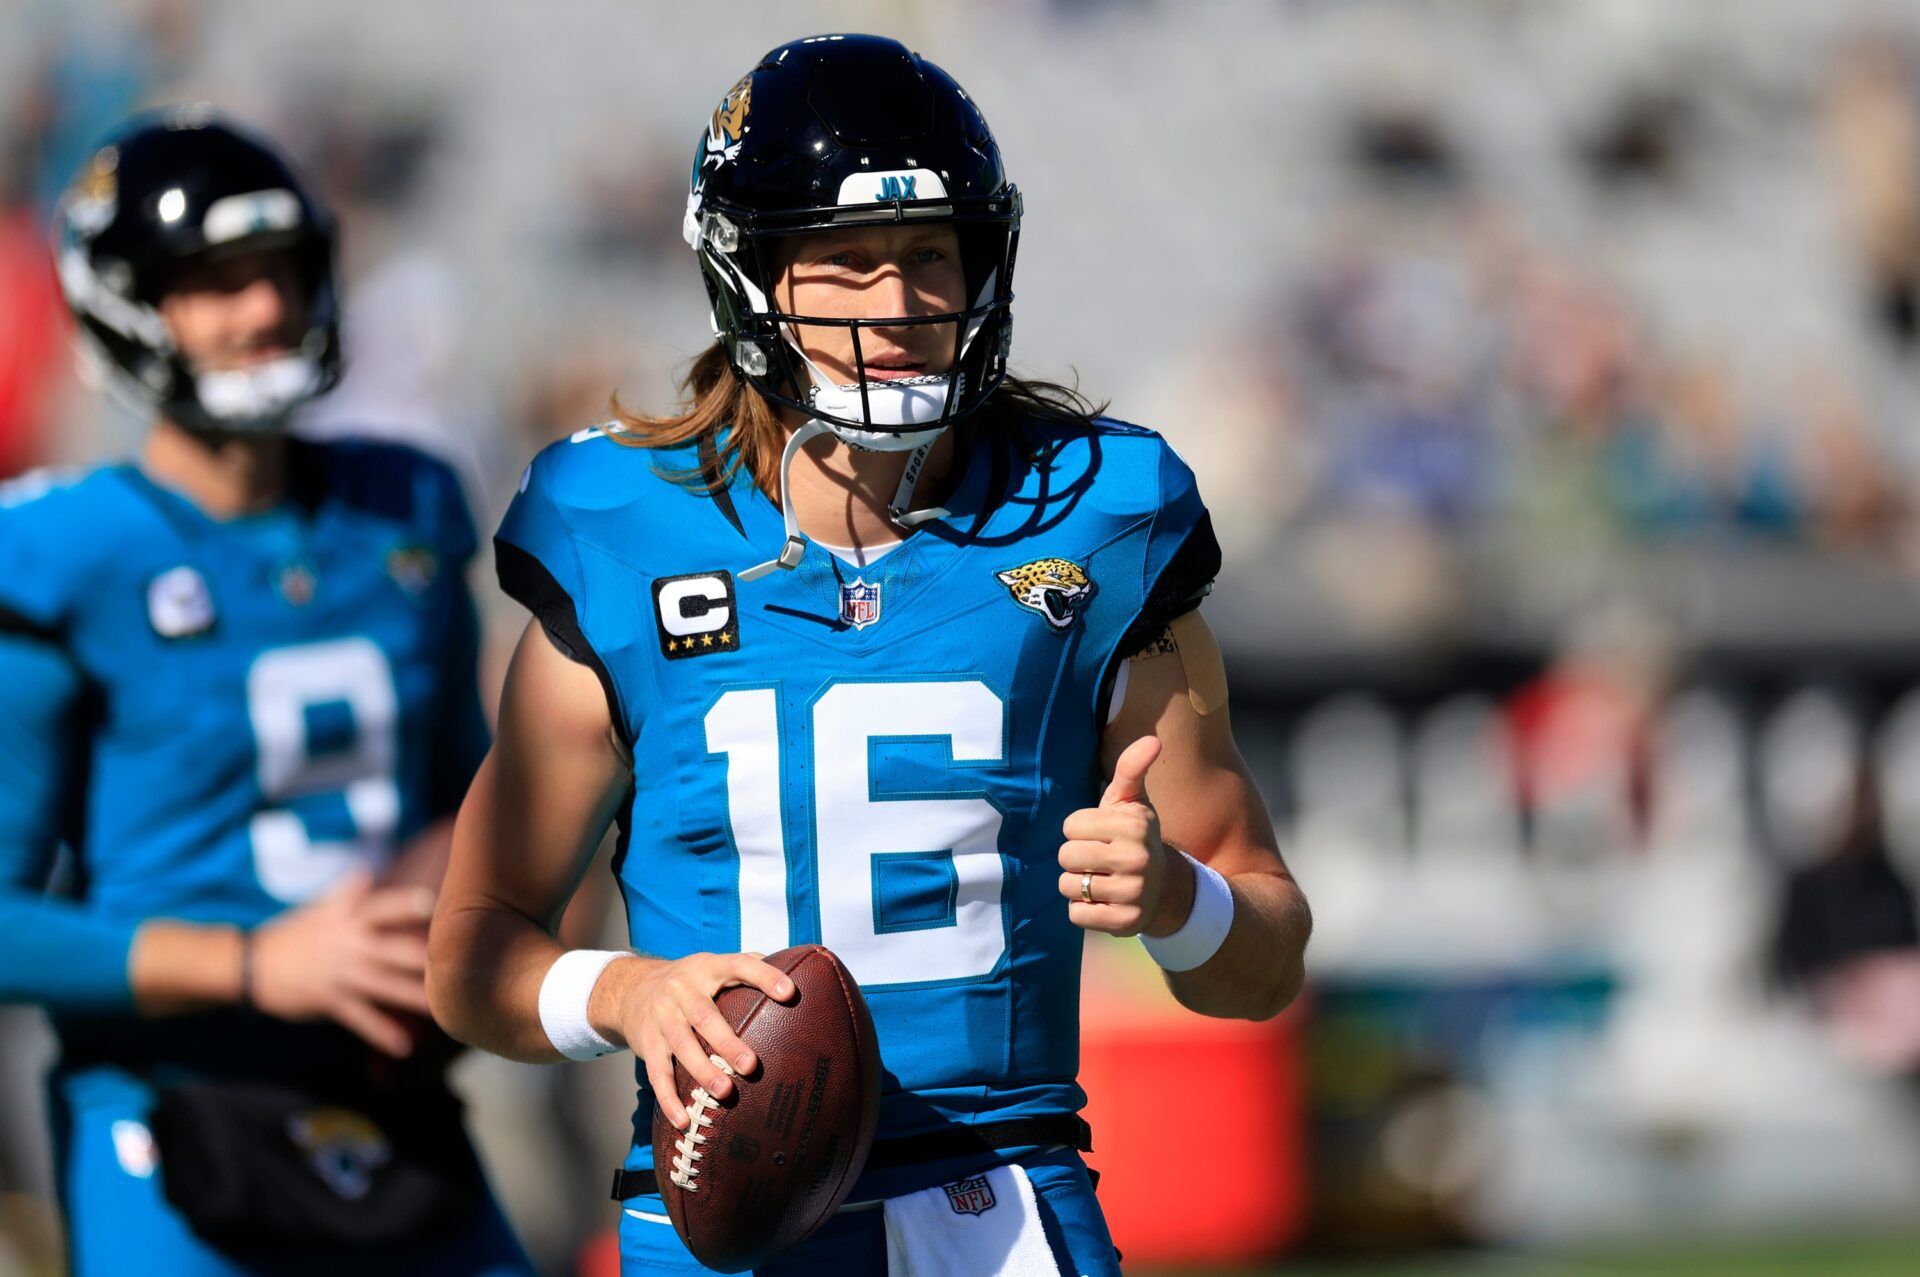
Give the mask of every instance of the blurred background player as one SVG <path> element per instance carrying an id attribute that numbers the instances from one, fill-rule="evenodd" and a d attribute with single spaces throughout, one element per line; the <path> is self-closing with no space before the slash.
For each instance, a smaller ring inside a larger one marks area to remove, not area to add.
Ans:
<path id="1" fill-rule="evenodd" d="M 1184 463 L 1151 431 L 1110 421 L 1069 390 L 1005 378 L 1020 202 L 984 118 L 953 79 L 894 40 L 833 34 L 776 47 L 726 94 L 698 141 L 684 230 L 703 270 L 719 340 L 694 362 L 686 411 L 581 431 L 533 461 L 496 542 L 502 585 L 535 613 L 508 671 L 498 741 L 463 809 L 436 929 L 430 985 L 440 1019 L 462 1039 L 520 1059 L 588 1058 L 631 1046 L 643 1086 L 622 1189 L 621 1259 L 628 1272 L 701 1272 L 666 1222 L 652 1167 L 651 1108 L 686 1126 L 674 1061 L 720 1096 L 755 1063 L 711 1001 L 722 986 L 749 983 L 782 998 L 791 986 L 755 954 L 818 940 L 846 961 L 868 995 L 888 1076 L 879 1137 L 901 1164 L 864 1175 L 843 1215 L 780 1264 L 925 1271 L 1119 1271 L 1084 1164 L 1077 1065 L 1079 968 L 1085 931 L 1144 937 L 1182 1002 L 1211 1016 L 1275 1016 L 1299 990 L 1308 917 L 1228 727 L 1219 651 L 1196 610 L 1220 564 L 1210 519 Z M 548 931 L 609 821 L 618 818 L 632 952 L 565 951 Z M 1004 1210 L 994 1244 L 941 1188 L 978 1175 Z"/>
<path id="2" fill-rule="evenodd" d="M 270 145 L 197 107 L 137 116 L 91 154 L 58 208 L 58 276 L 90 351 L 152 418 L 135 460 L 17 480 L 0 501 L 0 924 L 0 999 L 38 1002 L 52 1014 L 63 1048 L 51 1085 L 60 1184 L 75 1272 L 231 1273 L 248 1271 L 522 1273 L 527 1266 L 484 1184 L 441 1073 L 452 1052 L 424 1019 L 425 924 L 443 867 L 452 812 L 488 742 L 476 684 L 476 617 L 462 577 L 475 540 L 458 485 L 445 467 L 398 445 L 297 442 L 282 431 L 291 411 L 332 387 L 340 369 L 333 230 L 327 214 Z M 74 853 L 61 895 L 44 894 L 62 842 Z"/>

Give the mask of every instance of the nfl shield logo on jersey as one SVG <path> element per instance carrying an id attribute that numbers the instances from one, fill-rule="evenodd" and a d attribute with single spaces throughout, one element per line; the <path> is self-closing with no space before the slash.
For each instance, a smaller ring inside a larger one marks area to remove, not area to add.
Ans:
<path id="1" fill-rule="evenodd" d="M 980 1215 L 992 1208 L 997 1203 L 991 1186 L 986 1176 L 977 1176 L 945 1185 L 945 1192 L 954 1211 L 960 1214 Z"/>
<path id="2" fill-rule="evenodd" d="M 877 583 L 870 584 L 859 578 L 852 582 L 842 584 L 840 594 L 840 620 L 858 631 L 878 621 L 881 611 L 881 586 Z"/>

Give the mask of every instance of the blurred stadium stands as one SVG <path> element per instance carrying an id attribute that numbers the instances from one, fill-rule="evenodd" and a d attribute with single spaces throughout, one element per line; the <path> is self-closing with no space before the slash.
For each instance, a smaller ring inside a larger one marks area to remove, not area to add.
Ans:
<path id="1" fill-rule="evenodd" d="M 139 424 L 74 380 L 58 350 L 61 317 L 35 252 L 48 203 L 97 133 L 141 103 L 211 98 L 289 142 L 345 221 L 351 375 L 306 426 L 422 440 L 461 464 L 484 524 L 537 444 L 603 416 L 609 396 L 658 405 L 707 333 L 703 296 L 678 232 L 690 139 L 711 102 L 768 45 L 813 29 L 872 29 L 903 38 L 951 69 L 982 103 L 1026 197 L 1016 362 L 1112 398 L 1114 414 L 1163 429 L 1198 469 L 1230 560 L 1208 613 L 1230 654 L 1237 724 L 1319 921 L 1300 1026 L 1309 1186 L 1301 1244 L 1329 1253 L 1413 1251 L 1468 1243 L 1538 1249 L 1913 1228 L 1920 1183 L 1920 959 L 1914 890 L 1920 867 L 1920 10 L 1891 0 L 1426 4 L 1413 0 L 994 0 L 970 5 L 813 0 L 767 7 L 495 0 L 0 0 L 0 469 L 125 450 Z M 627 1135 L 627 1065 L 541 1070 L 470 1059 L 462 1067 L 503 1193 L 553 1272 L 609 1217 L 602 1181 Z M 33 1073 L 48 1051 L 26 1012 L 0 1011 L 0 1273 L 53 1271 Z M 1132 952 L 1095 947 L 1095 981 L 1136 978 Z M 496 649 L 521 618 L 489 590 Z"/>

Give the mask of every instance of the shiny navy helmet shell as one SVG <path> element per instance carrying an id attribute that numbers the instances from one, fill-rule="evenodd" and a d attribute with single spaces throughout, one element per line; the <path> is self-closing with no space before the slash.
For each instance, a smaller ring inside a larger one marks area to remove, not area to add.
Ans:
<path id="1" fill-rule="evenodd" d="M 894 40 L 869 35 L 823 35 L 797 40 L 770 51 L 717 105 L 697 140 L 684 231 L 700 260 L 715 325 L 736 370 L 769 399 L 817 418 L 855 446 L 910 447 L 976 409 L 1004 377 L 1011 330 L 1012 277 L 1021 213 L 1020 194 L 1007 179 L 993 134 L 975 103 L 946 72 Z M 951 223 L 959 239 L 968 301 L 965 310 L 929 316 L 836 319 L 784 314 L 772 304 L 779 238 L 843 225 Z M 951 325 L 955 334 L 955 359 L 946 373 L 881 386 L 866 379 L 859 334 L 867 329 L 903 323 Z M 841 325 L 851 330 L 858 382 L 835 388 L 805 360 L 792 332 L 797 323 Z"/>
<path id="2" fill-rule="evenodd" d="M 55 210 L 54 247 L 62 290 L 85 339 L 134 396 L 189 428 L 231 432 L 277 428 L 293 408 L 332 387 L 340 373 L 334 225 L 330 216 L 274 145 L 202 105 L 143 112 L 114 131 L 92 151 Z M 239 373 L 210 374 L 190 366 L 177 349 L 156 305 L 175 269 L 222 254 L 283 249 L 293 258 L 305 293 L 306 323 L 294 352 L 264 367 Z"/>

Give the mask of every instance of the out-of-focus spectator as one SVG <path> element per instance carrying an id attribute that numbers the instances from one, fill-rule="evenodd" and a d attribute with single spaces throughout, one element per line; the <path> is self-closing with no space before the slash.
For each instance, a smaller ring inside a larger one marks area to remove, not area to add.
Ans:
<path id="1" fill-rule="evenodd" d="M 1522 810 L 1533 818 L 1535 844 L 1590 844 L 1615 849 L 1636 846 L 1644 839 L 1650 805 L 1650 745 L 1652 728 L 1671 675 L 1671 640 L 1649 618 L 1624 605 L 1614 605 L 1582 621 L 1557 662 L 1514 694 L 1507 707 L 1517 792 Z"/>
<path id="2" fill-rule="evenodd" d="M 1856 770 L 1842 821 L 1811 863 L 1795 868 L 1786 883 L 1775 940 L 1775 962 L 1780 973 L 1803 990 L 1839 1046 L 1858 1062 L 1883 1072 L 1920 1072 L 1920 926 L 1912 888 L 1888 857 L 1872 770 L 1863 765 Z"/>
<path id="3" fill-rule="evenodd" d="M 1886 336 L 1911 351 L 1920 340 L 1920 89 L 1911 52 L 1899 34 L 1866 30 L 1835 60 L 1826 93 L 1826 131 L 1861 269 L 1864 273 L 1874 314 Z"/>

